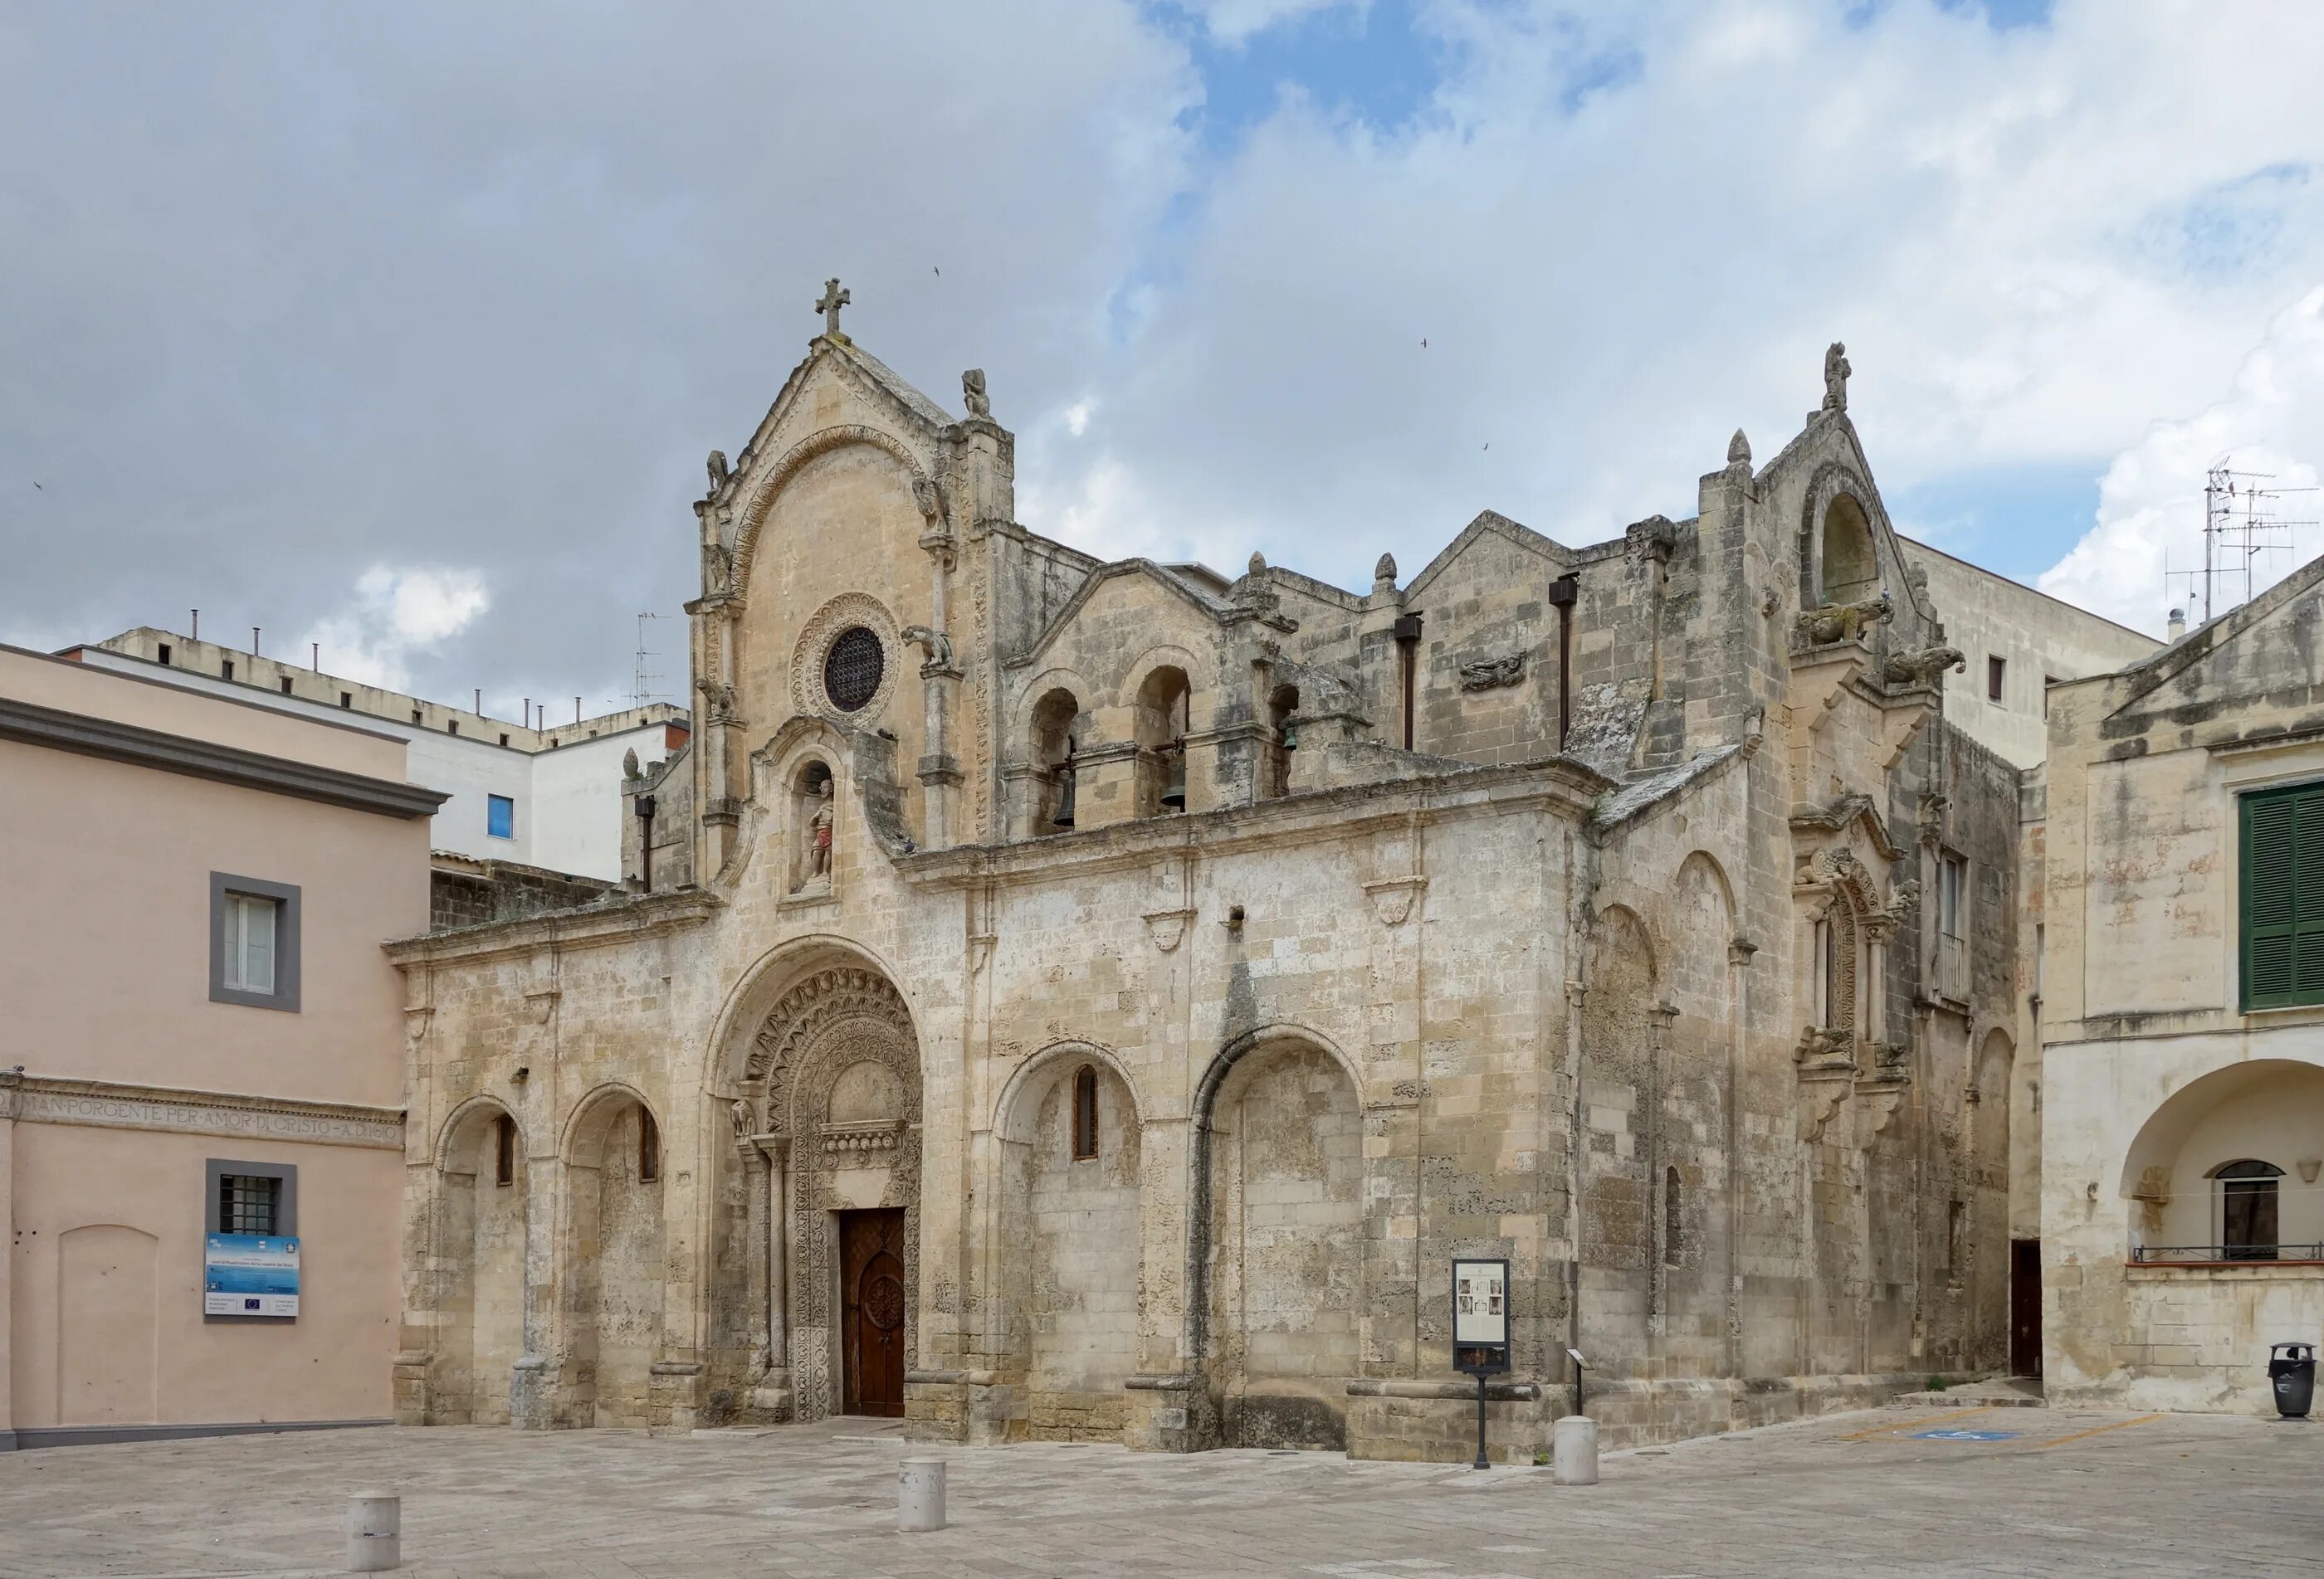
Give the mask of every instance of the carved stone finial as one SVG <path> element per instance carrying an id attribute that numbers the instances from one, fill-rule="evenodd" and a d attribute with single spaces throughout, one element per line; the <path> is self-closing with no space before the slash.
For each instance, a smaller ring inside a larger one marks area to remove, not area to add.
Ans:
<path id="1" fill-rule="evenodd" d="M 1835 341 L 1829 346 L 1824 357 L 1824 376 L 1825 390 L 1821 409 L 1826 411 L 1845 412 L 1847 406 L 1847 381 L 1852 372 L 1843 343 Z"/>
<path id="2" fill-rule="evenodd" d="M 641 776 L 640 762 L 634 748 L 625 751 L 622 762 L 624 778 L 631 780 L 639 779 Z"/>
<path id="3" fill-rule="evenodd" d="M 840 309 L 852 302 L 852 292 L 841 287 L 838 278 L 833 277 L 827 280 L 824 294 L 814 306 L 815 310 L 825 314 L 826 322 L 825 335 L 836 339 L 845 339 L 840 326 Z"/>
<path id="4" fill-rule="evenodd" d="M 1248 573 L 1251 575 L 1255 576 L 1264 572 L 1268 567 L 1261 553 L 1254 551 L 1249 561 Z"/>
<path id="5" fill-rule="evenodd" d="M 1392 554 L 1383 553 L 1376 562 L 1375 572 L 1375 590 L 1394 587 L 1397 575 L 1397 565 Z"/>
<path id="6" fill-rule="evenodd" d="M 708 454 L 706 466 L 710 490 L 714 493 L 724 487 L 730 476 L 730 470 L 726 457 L 722 450 L 713 449 Z"/>
<path id="7" fill-rule="evenodd" d="M 991 418 L 991 409 L 984 370 L 972 368 L 962 374 L 964 406 L 972 418 Z"/>
<path id="8" fill-rule="evenodd" d="M 1748 440 L 1744 431 L 1738 427 L 1731 437 L 1727 452 L 1727 460 L 1729 466 L 1748 466 L 1752 461 L 1752 450 Z"/>

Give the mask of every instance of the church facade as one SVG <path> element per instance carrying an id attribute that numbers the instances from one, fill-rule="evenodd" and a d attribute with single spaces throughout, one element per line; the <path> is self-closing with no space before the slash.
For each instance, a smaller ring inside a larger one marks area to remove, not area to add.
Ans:
<path id="1" fill-rule="evenodd" d="M 2007 1361 L 2017 940 L 2018 771 L 1946 720 L 1941 675 L 1961 661 L 1886 513 L 1846 409 L 1848 364 L 1834 346 L 1821 409 L 1764 466 L 1738 432 L 1688 520 L 1653 518 L 1574 549 L 1488 511 L 1407 581 L 1386 557 L 1362 593 L 1252 560 L 1246 574 L 1083 555 L 1015 521 L 1012 443 L 972 372 L 955 417 L 842 334 L 832 316 L 733 464 L 712 455 L 691 622 L 697 728 L 686 748 L 629 776 L 627 890 L 605 901 L 401 941 L 410 1070 L 400 1419 L 665 1428 L 890 1413 L 925 1440 L 1119 1440 L 1136 1447 L 1330 1446 L 1376 1457 L 1467 1457 L 1475 1386 L 1451 1368 L 1451 1258 L 1509 1258 L 1514 1368 L 1490 1389 L 1493 1455 L 1528 1461 L 1570 1402 L 1570 1347 L 1590 1362 L 1589 1405 L 1614 1443 L 1679 1437 L 1862 1403 Z"/>

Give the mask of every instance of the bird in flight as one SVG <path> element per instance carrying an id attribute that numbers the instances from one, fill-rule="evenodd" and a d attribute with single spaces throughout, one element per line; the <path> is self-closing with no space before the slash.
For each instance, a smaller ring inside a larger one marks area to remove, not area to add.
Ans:
<path id="1" fill-rule="evenodd" d="M 1421 348 L 1425 349 L 1428 348 L 1428 340 L 1425 337 L 1420 340 Z"/>
<path id="2" fill-rule="evenodd" d="M 33 484 L 36 490 L 44 491 L 44 486 L 34 480 Z"/>

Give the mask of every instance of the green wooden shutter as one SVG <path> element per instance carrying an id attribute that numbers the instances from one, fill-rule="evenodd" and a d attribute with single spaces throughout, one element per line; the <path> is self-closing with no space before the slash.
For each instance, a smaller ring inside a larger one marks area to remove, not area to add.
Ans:
<path id="1" fill-rule="evenodd" d="M 2244 796 L 2241 874 L 2245 1005 L 2248 1010 L 2324 1002 L 2324 785 L 2309 785 Z"/>

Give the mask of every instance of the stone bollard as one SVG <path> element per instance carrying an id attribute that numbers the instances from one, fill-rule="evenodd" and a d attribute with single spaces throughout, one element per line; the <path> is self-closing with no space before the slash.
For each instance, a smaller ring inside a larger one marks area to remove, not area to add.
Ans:
<path id="1" fill-rule="evenodd" d="M 943 1529 L 945 1524 L 945 1461 L 939 1457 L 907 1458 L 901 1462 L 899 1479 L 899 1530 L 905 1532 L 925 1532 Z"/>
<path id="2" fill-rule="evenodd" d="M 1554 1483 L 1561 1485 L 1590 1485 L 1598 1483 L 1598 1422 L 1585 1416 L 1567 1416 L 1555 1420 L 1553 1427 L 1553 1475 Z"/>
<path id="3" fill-rule="evenodd" d="M 347 1521 L 347 1570 L 353 1573 L 387 1572 L 401 1567 L 400 1539 L 401 1511 L 399 1495 L 368 1492 L 350 1497 Z"/>

